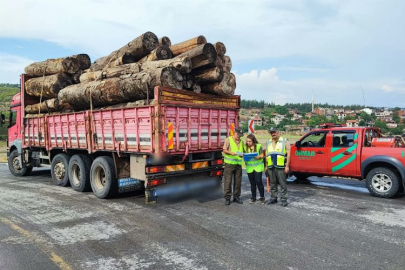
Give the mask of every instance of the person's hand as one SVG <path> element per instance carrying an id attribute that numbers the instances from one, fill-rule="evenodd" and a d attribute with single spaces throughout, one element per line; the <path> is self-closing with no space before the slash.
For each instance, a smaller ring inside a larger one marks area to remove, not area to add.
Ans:
<path id="1" fill-rule="evenodd" d="M 233 156 L 236 156 L 236 153 L 235 152 L 231 152 L 232 157 Z"/>
<path id="2" fill-rule="evenodd" d="M 286 166 L 284 171 L 285 171 L 286 174 L 288 174 L 290 170 L 289 171 L 289 166 Z"/>
<path id="3" fill-rule="evenodd" d="M 257 157 L 253 157 L 258 160 L 262 158 L 261 156 L 255 156 Z"/>

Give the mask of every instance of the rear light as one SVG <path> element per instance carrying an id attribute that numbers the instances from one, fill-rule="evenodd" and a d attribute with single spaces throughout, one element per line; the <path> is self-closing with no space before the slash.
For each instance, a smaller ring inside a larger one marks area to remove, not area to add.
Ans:
<path id="1" fill-rule="evenodd" d="M 154 167 L 146 167 L 146 173 L 153 173 L 164 172 L 166 171 L 164 166 L 156 166 Z"/>
<path id="2" fill-rule="evenodd" d="M 185 165 L 183 164 L 179 164 L 177 165 L 157 166 L 151 167 L 146 167 L 146 173 L 156 173 L 167 172 L 184 171 L 185 169 Z"/>
<path id="3" fill-rule="evenodd" d="M 223 171 L 222 170 L 220 171 L 211 171 L 210 174 L 211 177 L 216 176 L 222 176 L 223 175 Z"/>
<path id="4" fill-rule="evenodd" d="M 211 165 L 213 166 L 218 165 L 222 165 L 223 164 L 223 160 L 221 159 L 217 159 L 219 160 L 215 160 L 211 161 Z"/>
<path id="5" fill-rule="evenodd" d="M 165 178 L 161 178 L 163 179 L 159 179 L 149 180 L 147 184 L 148 187 L 156 186 L 160 185 L 165 184 L 166 180 Z"/>

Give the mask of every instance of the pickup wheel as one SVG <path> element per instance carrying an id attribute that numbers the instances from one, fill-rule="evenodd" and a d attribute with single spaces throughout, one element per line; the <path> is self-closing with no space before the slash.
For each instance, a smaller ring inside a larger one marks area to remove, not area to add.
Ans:
<path id="1" fill-rule="evenodd" d="M 71 185 L 74 190 L 81 192 L 89 191 L 91 190 L 90 179 L 90 169 L 93 161 L 90 156 L 82 154 L 72 156 L 69 162 L 68 172 L 69 176 L 69 180 Z"/>
<path id="2" fill-rule="evenodd" d="M 102 156 L 95 159 L 91 167 L 90 174 L 90 181 L 93 192 L 97 197 L 102 199 L 111 197 L 115 195 L 118 191 L 116 174 L 115 170 L 115 166 L 112 157 Z"/>
<path id="3" fill-rule="evenodd" d="M 15 176 L 27 176 L 31 173 L 32 169 L 32 167 L 22 167 L 22 165 L 19 158 L 18 150 L 14 149 L 9 156 L 8 161 L 8 166 L 11 173 Z"/>
<path id="4" fill-rule="evenodd" d="M 369 191 L 372 195 L 377 197 L 388 198 L 392 197 L 398 193 L 399 189 L 399 177 L 392 169 L 384 167 L 378 167 L 373 169 L 367 174 L 366 179 L 366 185 Z"/>
<path id="5" fill-rule="evenodd" d="M 69 162 L 71 157 L 68 155 L 63 153 L 55 156 L 52 161 L 51 166 L 51 174 L 53 181 L 55 185 L 62 186 L 64 187 L 69 185 L 69 176 L 68 172 Z"/>

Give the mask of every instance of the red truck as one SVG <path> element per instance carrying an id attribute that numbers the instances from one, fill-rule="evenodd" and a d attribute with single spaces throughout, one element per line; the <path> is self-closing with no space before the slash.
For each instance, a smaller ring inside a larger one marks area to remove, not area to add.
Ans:
<path id="1" fill-rule="evenodd" d="M 144 190 L 147 203 L 154 201 L 171 191 L 167 186 L 174 183 L 188 182 L 188 189 L 195 183 L 199 187 L 213 183 L 220 183 L 223 170 L 222 147 L 224 140 L 239 123 L 240 96 L 216 96 L 155 86 L 153 105 L 97 110 L 87 110 L 70 113 L 56 113 L 28 118 L 25 114 L 25 106 L 39 102 L 38 98 L 27 95 L 23 85 L 28 78 L 24 73 L 21 77 L 21 91 L 13 98 L 10 109 L 10 123 L 8 131 L 8 165 L 12 174 L 18 176 L 28 175 L 34 167 L 50 167 L 52 179 L 56 185 L 65 186 L 70 184 L 72 188 L 80 192 L 92 190 L 98 198 L 107 198 L 119 193 L 136 190 Z"/>
<path id="2" fill-rule="evenodd" d="M 296 142 L 291 149 L 291 158 L 290 169 L 298 180 L 303 180 L 312 175 L 321 176 L 337 176 L 354 178 L 359 179 L 366 179 L 366 185 L 370 193 L 374 196 L 388 198 L 392 197 L 402 190 L 405 185 L 405 149 L 400 137 L 394 138 L 384 138 L 378 128 L 372 127 L 338 127 L 331 125 L 324 125 L 322 128 L 316 129 L 309 132 Z"/>

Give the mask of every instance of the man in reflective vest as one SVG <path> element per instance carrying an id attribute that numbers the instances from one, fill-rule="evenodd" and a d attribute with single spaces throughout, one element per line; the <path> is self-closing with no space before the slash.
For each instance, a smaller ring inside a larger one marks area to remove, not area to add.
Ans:
<path id="1" fill-rule="evenodd" d="M 233 191 L 233 202 L 240 204 L 244 203 L 240 199 L 241 192 L 242 172 L 242 159 L 244 146 L 241 137 L 243 134 L 242 128 L 236 128 L 234 133 L 231 137 L 226 138 L 223 146 L 224 166 L 224 189 L 225 205 L 230 205 L 230 201 L 232 192 L 232 175 L 234 180 Z"/>
<path id="2" fill-rule="evenodd" d="M 288 140 L 284 138 L 280 137 L 278 129 L 273 127 L 268 131 L 271 135 L 272 139 L 268 141 L 267 145 L 267 149 L 266 158 L 267 156 L 266 168 L 268 175 L 270 179 L 270 183 L 271 197 L 267 204 L 272 204 L 277 203 L 278 184 L 281 188 L 281 200 L 284 207 L 288 205 L 287 198 L 287 183 L 286 176 L 289 172 L 290 158 L 291 158 L 290 151 L 290 146 Z"/>

